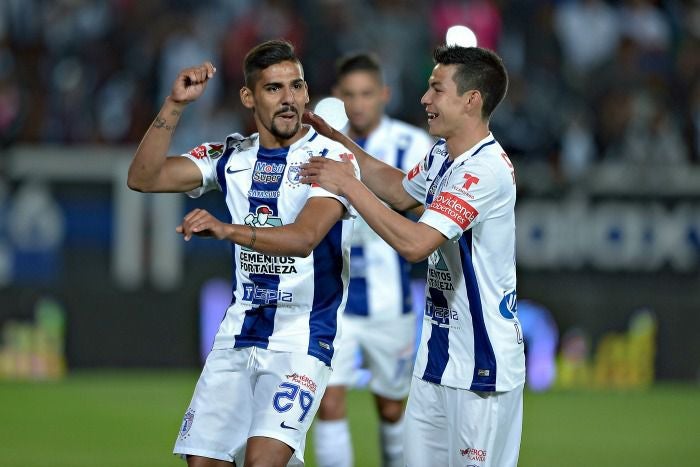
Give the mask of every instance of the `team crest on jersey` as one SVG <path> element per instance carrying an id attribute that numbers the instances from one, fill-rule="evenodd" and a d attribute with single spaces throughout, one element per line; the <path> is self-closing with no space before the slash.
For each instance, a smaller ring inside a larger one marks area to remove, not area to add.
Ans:
<path id="1" fill-rule="evenodd" d="M 286 185 L 294 189 L 300 186 L 301 174 L 301 163 L 293 163 L 288 167 L 286 181 Z"/>
<path id="2" fill-rule="evenodd" d="M 504 318 L 509 319 L 513 319 L 517 314 L 517 294 L 515 290 L 505 293 L 499 305 L 499 309 L 500 313 Z"/>
<path id="3" fill-rule="evenodd" d="M 179 434 L 180 438 L 184 440 L 189 436 L 189 432 L 192 426 L 195 414 L 195 410 L 189 407 L 183 418 L 183 421 L 180 430 Z"/>

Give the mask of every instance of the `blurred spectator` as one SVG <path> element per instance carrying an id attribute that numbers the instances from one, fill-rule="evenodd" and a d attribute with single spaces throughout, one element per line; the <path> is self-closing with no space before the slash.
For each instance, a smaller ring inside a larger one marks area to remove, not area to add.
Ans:
<path id="1" fill-rule="evenodd" d="M 575 75 L 574 79 L 578 82 L 585 79 L 592 69 L 600 65 L 612 56 L 617 47 L 621 31 L 617 13 L 610 5 L 601 0 L 571 0 L 559 3 L 555 7 L 555 30 L 558 38 L 562 45 L 564 61 Z"/>
<path id="2" fill-rule="evenodd" d="M 22 142 L 134 144 L 170 85 L 160 80 L 169 70 L 213 59 L 220 71 L 207 100 L 183 120 L 173 150 L 189 147 L 222 126 L 219 120 L 250 122 L 237 99 L 241 84 L 240 55 L 252 44 L 275 36 L 290 39 L 304 59 L 312 99 L 330 93 L 333 63 L 339 55 L 358 49 L 374 50 L 386 65 L 386 80 L 394 90 L 390 111 L 408 121 L 424 125 L 425 115 L 419 103 L 431 65 L 428 52 L 443 39 L 448 27 L 459 23 L 474 29 L 481 46 L 499 50 L 511 71 L 511 89 L 506 101 L 493 118 L 493 127 L 513 155 L 546 164 L 565 181 L 574 182 L 592 163 L 606 157 L 649 161 L 650 133 L 666 142 L 665 155 L 658 153 L 650 159 L 699 162 L 698 83 L 700 79 L 700 3 L 689 1 L 659 2 L 655 0 L 575 0 L 520 2 L 505 0 L 439 0 L 433 4 L 417 0 L 302 0 L 296 3 L 277 0 L 207 1 L 185 0 L 161 1 L 110 0 L 102 3 L 89 0 L 5 0 L 0 3 L 0 145 Z"/>

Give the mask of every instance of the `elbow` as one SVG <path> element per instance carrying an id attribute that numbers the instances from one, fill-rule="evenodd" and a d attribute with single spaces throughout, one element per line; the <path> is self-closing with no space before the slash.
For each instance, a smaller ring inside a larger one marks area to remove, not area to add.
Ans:
<path id="1" fill-rule="evenodd" d="M 403 258 L 407 261 L 411 263 L 418 263 L 424 260 L 429 256 L 431 252 L 425 252 L 413 250 L 411 251 L 406 251 L 400 253 Z"/>
<path id="2" fill-rule="evenodd" d="M 398 249 L 399 254 L 407 261 L 411 263 L 418 263 L 426 259 L 434 252 L 436 248 L 426 243 L 420 242 L 413 242 L 412 244 L 408 244 Z"/>
<path id="3" fill-rule="evenodd" d="M 134 191 L 145 193 L 151 192 L 149 186 L 142 180 L 130 171 L 127 178 L 127 184 L 128 188 Z"/>

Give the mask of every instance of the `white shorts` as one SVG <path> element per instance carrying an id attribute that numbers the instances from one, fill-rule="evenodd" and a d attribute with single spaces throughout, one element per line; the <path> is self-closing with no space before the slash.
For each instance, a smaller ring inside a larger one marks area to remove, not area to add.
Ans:
<path id="1" fill-rule="evenodd" d="M 317 411 L 328 381 L 330 369 L 318 359 L 307 354 L 274 351 L 253 347 L 244 348 L 212 350 L 207 358 L 204 368 L 197 383 L 191 403 L 186 411 L 174 450 L 174 454 L 202 456 L 231 462 L 235 461 L 238 466 L 243 466 L 247 438 L 255 436 L 262 436 L 277 439 L 288 445 L 295 451 L 288 465 L 302 465 L 306 434 Z"/>
<path id="2" fill-rule="evenodd" d="M 427 382 L 414 376 L 407 405 L 404 438 L 404 453 L 407 467 L 516 467 L 518 459 L 522 427 L 523 401 L 523 386 L 504 392 L 483 392 L 452 388 Z"/>
<path id="3" fill-rule="evenodd" d="M 361 354 L 361 359 L 372 375 L 369 386 L 373 393 L 389 399 L 402 400 L 408 395 L 415 356 L 416 318 L 414 314 L 406 314 L 394 320 L 376 320 L 348 315 L 342 316 L 342 334 L 337 345 L 338 350 L 333 361 L 333 369 L 328 386 L 354 386 L 358 380 L 358 354 Z"/>

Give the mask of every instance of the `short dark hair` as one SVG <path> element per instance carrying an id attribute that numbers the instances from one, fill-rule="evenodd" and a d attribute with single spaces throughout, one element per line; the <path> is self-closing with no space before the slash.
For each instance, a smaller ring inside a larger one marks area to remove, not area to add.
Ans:
<path id="1" fill-rule="evenodd" d="M 379 59 L 375 54 L 367 52 L 359 52 L 344 56 L 337 60 L 335 68 L 336 72 L 336 81 L 340 80 L 345 76 L 356 71 L 375 73 L 380 82 L 383 82 L 382 70 Z"/>
<path id="2" fill-rule="evenodd" d="M 244 61 L 243 69 L 245 85 L 252 88 L 257 80 L 260 72 L 272 65 L 287 61 L 297 62 L 301 68 L 303 74 L 303 68 L 299 59 L 295 53 L 294 46 L 289 42 L 285 40 L 269 40 L 252 48 L 246 55 Z"/>
<path id="3" fill-rule="evenodd" d="M 508 75 L 501 58 L 493 51 L 478 47 L 466 47 L 441 45 L 434 50 L 433 57 L 436 64 L 451 65 L 457 65 L 457 69 L 452 78 L 457 86 L 457 90 L 460 95 L 471 89 L 477 89 L 482 95 L 483 102 L 482 117 L 487 120 L 505 96 L 508 86 Z"/>

